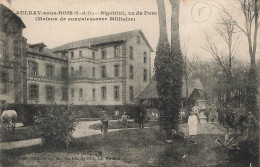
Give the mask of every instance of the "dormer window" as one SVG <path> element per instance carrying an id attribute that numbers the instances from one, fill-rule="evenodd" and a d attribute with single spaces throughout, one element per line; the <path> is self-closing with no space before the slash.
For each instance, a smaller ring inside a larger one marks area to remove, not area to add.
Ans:
<path id="1" fill-rule="evenodd" d="M 28 46 L 31 48 L 35 51 L 39 53 L 43 53 L 44 51 L 44 47 L 45 47 L 47 46 L 43 43 L 38 43 L 34 44 Z"/>
<path id="2" fill-rule="evenodd" d="M 39 53 L 42 53 L 43 51 L 43 47 L 39 47 Z"/>

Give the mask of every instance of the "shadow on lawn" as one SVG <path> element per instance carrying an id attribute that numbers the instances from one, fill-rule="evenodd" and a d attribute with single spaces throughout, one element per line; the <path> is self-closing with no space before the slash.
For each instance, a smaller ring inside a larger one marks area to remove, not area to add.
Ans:
<path id="1" fill-rule="evenodd" d="M 175 140 L 171 143 L 166 143 L 162 136 L 160 129 L 151 128 L 153 129 L 132 130 L 113 132 L 109 133 L 107 139 L 102 139 L 101 135 L 91 136 L 82 138 L 74 139 L 67 151 L 65 146 L 61 147 L 55 146 L 37 146 L 7 151 L 2 151 L 0 157 L 0 164 L 3 166 L 21 166 L 21 162 L 18 157 L 31 155 L 40 156 L 47 156 L 58 157 L 76 155 L 81 155 L 94 156 L 106 158 L 107 157 L 128 163 L 137 164 L 140 166 L 164 166 L 193 167 L 207 166 L 228 167 L 236 166 L 240 167 L 248 166 L 248 164 L 232 160 L 226 151 L 220 148 L 217 148 L 214 144 L 214 140 L 220 135 L 198 135 L 196 139 L 197 145 L 180 138 Z M 37 162 L 39 166 L 47 166 L 42 162 Z M 75 166 L 80 165 L 75 162 Z M 32 164 L 31 163 L 28 159 L 28 164 Z"/>
<path id="2" fill-rule="evenodd" d="M 1 129 L 0 134 L 0 142 L 4 142 L 17 141 L 24 140 L 33 139 L 38 137 L 33 126 L 27 126 L 25 127 L 17 128 L 15 131 L 15 133 L 7 132 L 3 132 Z"/>
<path id="3" fill-rule="evenodd" d="M 125 125 L 120 121 L 119 122 L 115 121 L 117 122 L 109 122 L 109 129 L 120 129 L 124 128 Z M 159 126 L 159 125 L 158 121 L 148 121 L 144 123 L 144 127 L 148 127 Z M 130 122 L 129 120 L 127 127 L 128 128 L 138 128 L 139 126 L 140 125 L 136 122 Z M 90 127 L 88 128 L 96 130 L 100 130 L 101 124 L 102 123 L 98 123 L 96 124 L 90 125 Z"/>

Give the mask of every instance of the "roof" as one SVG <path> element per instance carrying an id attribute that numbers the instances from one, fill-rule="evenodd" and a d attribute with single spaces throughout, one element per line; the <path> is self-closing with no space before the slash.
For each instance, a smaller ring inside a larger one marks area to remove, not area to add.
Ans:
<path id="1" fill-rule="evenodd" d="M 28 46 L 31 47 L 38 46 L 47 47 L 43 42 L 39 43 L 38 43 L 30 45 Z"/>
<path id="2" fill-rule="evenodd" d="M 157 81 L 154 79 L 152 79 L 150 83 L 138 94 L 140 95 L 137 95 L 137 99 L 155 99 L 159 98 L 159 96 L 157 92 L 157 87 L 156 89 Z"/>
<path id="3" fill-rule="evenodd" d="M 62 60 L 67 60 L 67 57 L 60 57 L 59 55 L 52 53 L 52 50 L 48 48 L 44 47 L 43 49 L 43 53 L 39 53 L 38 50 L 36 50 L 30 47 L 28 47 L 32 45 L 28 45 L 26 48 L 26 51 L 30 53 L 43 55 L 46 56 L 53 58 L 59 59 Z"/>
<path id="4" fill-rule="evenodd" d="M 159 98 L 159 96 L 157 92 L 157 87 L 156 89 L 157 81 L 155 79 L 151 79 L 153 80 L 138 94 L 136 98 L 139 99 L 155 99 Z M 190 96 L 192 92 L 196 89 L 200 90 L 198 91 L 203 91 L 203 87 L 199 79 L 190 79 L 188 82 L 188 90 L 189 96 Z M 182 87 L 182 97 L 186 97 L 186 92 L 185 81 Z"/>
<path id="5" fill-rule="evenodd" d="M 120 33 L 97 37 L 71 42 L 60 46 L 52 49 L 53 53 L 54 52 L 71 49 L 73 48 L 84 47 L 89 47 L 91 48 L 93 46 L 103 44 L 115 42 L 125 41 L 131 38 L 135 35 L 139 33 L 141 34 L 143 38 L 146 42 L 152 52 L 153 52 L 153 50 L 143 33 L 142 30 L 138 29 L 137 30 L 129 31 Z"/>

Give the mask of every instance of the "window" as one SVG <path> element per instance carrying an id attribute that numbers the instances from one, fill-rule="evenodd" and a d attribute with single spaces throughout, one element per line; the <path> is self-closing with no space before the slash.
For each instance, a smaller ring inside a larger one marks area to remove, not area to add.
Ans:
<path id="1" fill-rule="evenodd" d="M 67 67 L 61 67 L 61 75 L 62 79 L 67 79 L 68 77 L 68 71 Z"/>
<path id="2" fill-rule="evenodd" d="M 68 97 L 67 88 L 62 88 L 62 97 L 61 101 L 67 101 L 68 99 Z"/>
<path id="3" fill-rule="evenodd" d="M 146 82 L 147 82 L 147 69 L 144 69 L 143 74 L 143 81 Z"/>
<path id="4" fill-rule="evenodd" d="M 92 100 L 94 101 L 96 96 L 95 93 L 96 91 L 94 87 L 92 90 Z"/>
<path id="5" fill-rule="evenodd" d="M 81 87 L 79 90 L 79 100 L 83 100 L 83 89 Z"/>
<path id="6" fill-rule="evenodd" d="M 133 66 L 131 65 L 130 64 L 129 71 L 129 78 L 132 79 L 134 78 L 133 70 Z"/>
<path id="7" fill-rule="evenodd" d="M 74 69 L 75 68 L 71 67 L 71 76 L 74 77 Z"/>
<path id="8" fill-rule="evenodd" d="M 9 76 L 7 72 L 2 72 L 1 75 L 1 80 L 3 87 L 2 86 L 2 91 L 0 91 L 4 94 L 8 93 L 8 91 L 9 83 L 8 85 L 9 80 Z"/>
<path id="9" fill-rule="evenodd" d="M 6 43 L 4 41 L 0 40 L 0 58 L 4 58 L 5 60 L 6 56 Z"/>
<path id="10" fill-rule="evenodd" d="M 62 58 L 66 58 L 66 52 L 62 52 Z"/>
<path id="11" fill-rule="evenodd" d="M 95 59 L 95 53 L 96 52 L 92 51 L 92 59 L 96 60 Z"/>
<path id="12" fill-rule="evenodd" d="M 79 51 L 79 57 L 82 58 L 82 51 Z"/>
<path id="13" fill-rule="evenodd" d="M 79 69 L 79 76 L 82 76 L 82 66 L 80 66 Z"/>
<path id="14" fill-rule="evenodd" d="M 54 75 L 54 66 L 50 64 L 46 65 L 46 73 L 47 77 L 53 77 Z"/>
<path id="15" fill-rule="evenodd" d="M 46 101 L 54 101 L 54 97 L 55 99 L 54 94 L 54 87 L 50 86 L 46 86 Z"/>
<path id="16" fill-rule="evenodd" d="M 75 100 L 74 99 L 74 89 L 71 89 L 71 101 Z"/>
<path id="17" fill-rule="evenodd" d="M 28 68 L 29 72 L 29 75 L 34 75 L 34 76 L 38 75 L 38 63 L 37 63 L 33 61 L 28 61 L 29 69 Z"/>
<path id="18" fill-rule="evenodd" d="M 147 52 L 144 52 L 143 63 L 146 63 L 147 62 L 146 58 L 147 60 Z"/>
<path id="19" fill-rule="evenodd" d="M 32 100 L 38 100 L 39 98 L 39 86 L 35 84 L 31 84 L 29 87 L 29 99 Z"/>
<path id="20" fill-rule="evenodd" d="M 95 67 L 93 67 L 92 70 L 92 78 L 95 78 Z"/>
<path id="21" fill-rule="evenodd" d="M 130 47 L 130 57 L 129 55 L 130 60 L 133 60 L 133 47 Z"/>
<path id="22" fill-rule="evenodd" d="M 101 96 L 102 100 L 106 100 L 106 87 L 101 87 Z"/>
<path id="23" fill-rule="evenodd" d="M 118 46 L 114 46 L 114 55 L 115 59 L 117 57 L 119 57 L 119 51 L 120 47 Z"/>
<path id="24" fill-rule="evenodd" d="M 74 59 L 74 52 L 71 52 L 71 59 Z"/>
<path id="25" fill-rule="evenodd" d="M 134 87 L 132 86 L 131 85 L 129 91 L 130 95 L 129 93 L 130 97 L 130 101 L 133 101 L 134 99 Z"/>
<path id="26" fill-rule="evenodd" d="M 101 59 L 106 59 L 106 50 L 107 49 L 103 48 L 101 50 Z"/>
<path id="27" fill-rule="evenodd" d="M 140 44 L 140 36 L 137 36 L 137 44 Z"/>
<path id="28" fill-rule="evenodd" d="M 39 47 L 39 53 L 42 53 L 43 51 L 43 47 Z"/>
<path id="29" fill-rule="evenodd" d="M 114 100 L 117 100 L 115 101 L 119 100 L 119 86 L 114 86 Z"/>
<path id="30" fill-rule="evenodd" d="M 114 77 L 119 77 L 119 65 L 114 65 Z"/>
<path id="31" fill-rule="evenodd" d="M 101 66 L 101 78 L 106 78 L 106 66 Z"/>
<path id="32" fill-rule="evenodd" d="M 126 45 L 124 43 L 122 46 L 122 54 L 125 58 L 126 52 Z"/>

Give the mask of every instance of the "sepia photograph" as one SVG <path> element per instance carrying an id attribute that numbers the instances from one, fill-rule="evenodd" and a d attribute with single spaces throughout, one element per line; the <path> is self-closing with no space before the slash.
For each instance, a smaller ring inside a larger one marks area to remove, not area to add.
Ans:
<path id="1" fill-rule="evenodd" d="M 259 167 L 260 71 L 260 0 L 43 0 L 0 0 L 0 167 L 9 167 L 130 167 Z"/>

